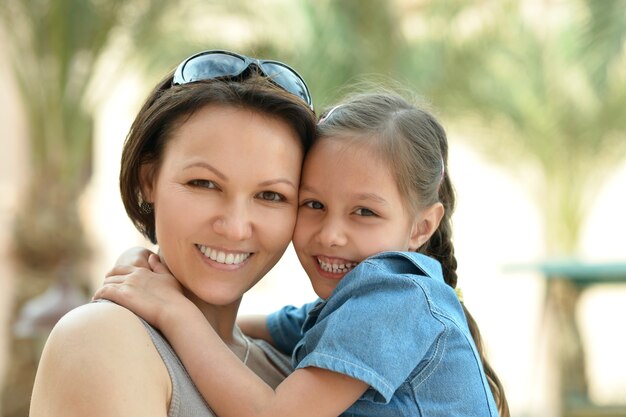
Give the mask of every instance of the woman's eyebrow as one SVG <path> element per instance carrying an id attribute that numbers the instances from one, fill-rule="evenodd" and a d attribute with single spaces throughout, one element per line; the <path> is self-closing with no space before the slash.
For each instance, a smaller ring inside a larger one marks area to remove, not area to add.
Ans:
<path id="1" fill-rule="evenodd" d="M 224 181 L 228 181 L 228 180 L 227 176 L 207 162 L 199 161 L 201 162 L 194 162 L 184 167 L 184 171 L 185 170 L 193 168 L 198 167 L 206 169 L 212 172 L 217 176 Z"/>
<path id="2" fill-rule="evenodd" d="M 295 190 L 297 190 L 297 187 L 293 182 L 286 178 L 279 178 L 275 179 L 269 180 L 259 183 L 259 186 L 270 186 L 279 183 L 283 183 L 291 187 Z"/>
<path id="3" fill-rule="evenodd" d="M 216 168 L 210 164 L 204 161 L 200 161 L 191 163 L 184 167 L 184 170 L 199 167 L 208 170 L 212 172 L 217 176 L 224 181 L 228 181 L 228 177 Z M 273 185 L 279 183 L 283 183 L 297 190 L 297 186 L 293 182 L 286 178 L 277 178 L 275 179 L 267 180 L 260 183 L 259 182 L 259 186 L 268 186 Z"/>

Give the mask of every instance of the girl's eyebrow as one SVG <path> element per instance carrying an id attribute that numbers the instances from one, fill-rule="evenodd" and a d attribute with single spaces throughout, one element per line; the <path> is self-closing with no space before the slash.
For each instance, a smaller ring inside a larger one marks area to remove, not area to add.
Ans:
<path id="1" fill-rule="evenodd" d="M 388 201 L 383 198 L 377 194 L 373 193 L 357 193 L 353 195 L 355 199 L 359 200 L 360 201 L 372 201 L 372 202 L 384 205 L 389 205 Z"/>
<path id="2" fill-rule="evenodd" d="M 313 187 L 309 185 L 303 184 L 301 182 L 300 187 L 300 191 L 307 191 L 313 193 L 318 193 L 316 189 Z"/>
<path id="3" fill-rule="evenodd" d="M 350 196 L 359 201 L 371 202 L 387 206 L 390 206 L 389 202 L 379 195 L 375 193 L 364 192 L 366 193 L 355 193 Z M 318 190 L 311 186 L 305 184 L 301 184 L 300 191 L 310 192 L 314 194 L 322 194 Z"/>
<path id="4" fill-rule="evenodd" d="M 184 171 L 185 170 L 198 167 L 201 168 L 206 169 L 212 172 L 222 180 L 224 181 L 228 181 L 228 177 L 216 168 L 210 164 L 203 161 L 198 162 L 194 162 L 184 167 Z M 291 187 L 295 190 L 297 190 L 296 186 L 293 182 L 286 178 L 278 178 L 264 181 L 258 184 L 261 186 L 269 186 L 280 183 L 283 183 Z"/>

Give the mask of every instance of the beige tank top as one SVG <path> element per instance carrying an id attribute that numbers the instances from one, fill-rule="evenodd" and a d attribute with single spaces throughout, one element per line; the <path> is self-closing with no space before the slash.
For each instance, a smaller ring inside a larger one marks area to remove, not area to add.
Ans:
<path id="1" fill-rule="evenodd" d="M 162 334 L 146 322 L 142 320 L 150 335 L 156 348 L 163 360 L 170 376 L 172 384 L 172 396 L 168 413 L 168 417 L 215 417 L 215 415 L 196 388 L 178 356 Z M 269 385 L 275 388 L 292 370 L 291 363 L 289 357 L 281 353 L 263 340 L 250 339 L 250 353 L 247 364 L 251 369 Z"/>

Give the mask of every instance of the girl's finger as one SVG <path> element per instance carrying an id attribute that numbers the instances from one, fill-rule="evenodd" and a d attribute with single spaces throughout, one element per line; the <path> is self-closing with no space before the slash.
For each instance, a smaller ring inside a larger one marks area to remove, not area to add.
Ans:
<path id="1" fill-rule="evenodd" d="M 115 265 L 110 271 L 105 274 L 105 278 L 113 275 L 126 275 L 131 273 L 136 267 L 127 265 Z"/>
<path id="2" fill-rule="evenodd" d="M 119 287 L 115 284 L 108 284 L 99 288 L 94 294 L 92 298 L 93 300 L 102 299 L 106 299 L 116 302 L 119 295 Z"/>
<path id="3" fill-rule="evenodd" d="M 111 275 L 113 276 L 108 276 L 104 279 L 103 284 L 103 285 L 116 284 L 121 284 L 127 281 L 128 277 L 128 275 Z"/>
<path id="4" fill-rule="evenodd" d="M 156 255 L 155 254 L 151 254 L 148 259 L 148 262 L 153 272 L 164 274 L 169 274 L 170 272 L 168 268 L 162 263 L 160 262 L 160 258 Z"/>

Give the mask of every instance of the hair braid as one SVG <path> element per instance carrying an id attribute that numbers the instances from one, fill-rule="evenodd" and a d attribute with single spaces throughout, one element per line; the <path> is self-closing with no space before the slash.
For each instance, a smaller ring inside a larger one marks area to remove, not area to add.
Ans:
<path id="1" fill-rule="evenodd" d="M 486 357 L 481 335 L 477 323 L 464 304 L 462 302 L 462 306 L 466 317 L 467 324 L 481 359 L 487 380 L 496 403 L 500 417 L 510 417 L 510 414 L 508 404 L 503 386 L 496 373 L 489 363 Z"/>
<path id="2" fill-rule="evenodd" d="M 445 209 L 445 213 L 437 230 L 420 251 L 438 260 L 441 264 L 445 282 L 453 288 L 457 286 L 457 262 L 452 241 L 452 222 L 451 217 L 455 207 L 455 196 L 452 184 L 447 174 L 447 169 L 439 189 L 439 198 Z M 490 389 L 496 402 L 500 417 L 509 417 L 510 415 L 504 389 L 497 375 L 487 360 L 479 328 L 476 322 L 464 304 L 461 302 L 469 329 L 481 359 Z"/>

